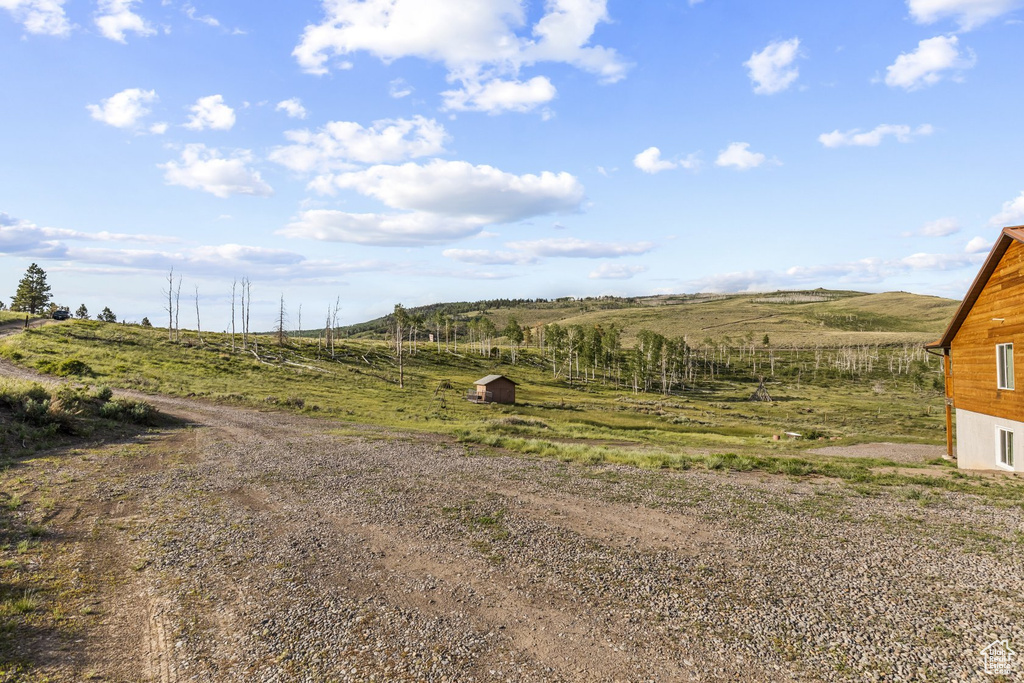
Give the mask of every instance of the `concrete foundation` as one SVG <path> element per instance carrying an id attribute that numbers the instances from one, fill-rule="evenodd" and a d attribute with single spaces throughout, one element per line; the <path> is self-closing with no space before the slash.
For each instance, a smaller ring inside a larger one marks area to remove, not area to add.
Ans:
<path id="1" fill-rule="evenodd" d="M 956 412 L 957 460 L 959 469 L 982 470 L 1000 470 L 1009 471 L 1011 470 L 998 462 L 998 427 L 1014 433 L 1014 466 L 1011 471 L 1024 472 L 1024 423 L 969 411 L 957 408 Z"/>

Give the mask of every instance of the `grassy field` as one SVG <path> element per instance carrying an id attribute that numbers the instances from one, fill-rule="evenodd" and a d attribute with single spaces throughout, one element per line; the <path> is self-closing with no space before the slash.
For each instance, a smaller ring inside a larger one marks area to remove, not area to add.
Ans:
<path id="1" fill-rule="evenodd" d="M 334 358 L 318 350 L 316 340 L 294 338 L 282 347 L 268 337 L 258 338 L 258 351 L 233 349 L 227 335 L 185 333 L 178 342 L 168 341 L 166 330 L 91 321 L 67 321 L 0 339 L 0 357 L 81 384 L 110 386 L 271 409 L 288 409 L 364 425 L 451 435 L 468 442 L 584 462 L 629 462 L 647 467 L 685 468 L 696 464 L 737 469 L 773 469 L 766 457 L 799 456 L 805 449 L 823 444 L 892 441 L 940 444 L 944 439 L 943 403 L 938 361 L 910 345 L 771 350 L 773 372 L 769 371 L 767 350 L 757 348 L 755 357 L 719 347 L 718 371 L 697 370 L 691 383 L 669 395 L 637 392 L 602 376 L 569 384 L 533 349 L 521 350 L 514 366 L 507 351 L 490 358 L 422 342 L 405 363 L 405 388 L 398 388 L 399 372 L 393 348 L 373 340 L 347 340 L 337 345 Z M 519 383 L 516 406 L 474 405 L 461 399 L 474 380 L 491 373 L 507 374 Z M 817 456 L 783 465 L 796 473 L 828 470 L 831 459 Z M 749 401 L 762 373 L 773 402 Z M 773 439 L 787 432 L 800 433 L 803 440 Z M 441 392 L 437 387 L 446 381 L 454 388 Z M 852 467 L 863 469 L 873 463 L 857 462 Z"/>

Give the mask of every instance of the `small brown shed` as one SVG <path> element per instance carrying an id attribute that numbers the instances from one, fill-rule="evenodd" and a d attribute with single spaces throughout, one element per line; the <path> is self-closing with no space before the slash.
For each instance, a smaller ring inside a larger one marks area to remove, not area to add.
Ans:
<path id="1" fill-rule="evenodd" d="M 468 393 L 467 399 L 479 403 L 489 403 L 514 404 L 516 383 L 502 375 L 489 375 L 474 382 L 476 388 Z"/>

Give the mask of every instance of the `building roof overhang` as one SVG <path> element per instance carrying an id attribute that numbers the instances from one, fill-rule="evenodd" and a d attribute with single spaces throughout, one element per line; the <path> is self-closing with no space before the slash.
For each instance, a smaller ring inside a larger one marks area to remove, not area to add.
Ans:
<path id="1" fill-rule="evenodd" d="M 924 346 L 928 349 L 949 349 L 953 340 L 1008 248 L 1014 241 L 1024 243 L 1024 226 L 1014 226 L 1004 228 L 992 248 L 981 269 L 968 290 L 948 327 L 940 339 Z"/>

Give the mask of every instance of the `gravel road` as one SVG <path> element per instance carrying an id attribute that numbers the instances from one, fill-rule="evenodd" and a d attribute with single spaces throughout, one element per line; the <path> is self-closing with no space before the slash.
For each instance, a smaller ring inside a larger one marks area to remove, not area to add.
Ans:
<path id="1" fill-rule="evenodd" d="M 74 452 L 55 462 L 25 464 L 24 477 L 43 467 L 49 481 L 74 481 L 77 503 L 54 520 L 54 534 L 77 540 L 83 566 L 104 565 L 113 577 L 95 599 L 104 618 L 85 635 L 76 655 L 48 669 L 54 680 L 80 680 L 87 673 L 106 680 L 199 681 L 988 681 L 978 650 L 999 637 L 1024 644 L 1024 554 L 1020 553 L 1024 519 L 1020 506 L 996 506 L 970 495 L 856 488 L 833 481 L 708 472 L 663 473 L 616 467 L 589 467 L 474 450 L 437 438 L 357 429 L 328 421 L 150 396 L 159 409 L 184 421 L 129 446 Z"/>

